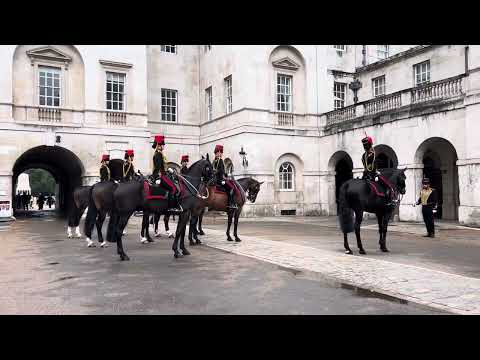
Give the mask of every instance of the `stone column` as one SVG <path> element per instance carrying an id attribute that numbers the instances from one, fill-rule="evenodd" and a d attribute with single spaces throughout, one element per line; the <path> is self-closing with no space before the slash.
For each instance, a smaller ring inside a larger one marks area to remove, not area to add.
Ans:
<path id="1" fill-rule="evenodd" d="M 319 190 L 320 212 L 323 215 L 330 215 L 332 216 L 337 214 L 335 194 L 335 171 L 320 171 L 319 174 Z"/>
<path id="2" fill-rule="evenodd" d="M 480 226 L 480 159 L 462 159 L 457 161 L 459 185 L 459 196 L 458 219 L 460 223 L 467 225 Z"/>
<path id="3" fill-rule="evenodd" d="M 11 172 L 0 172 L 0 220 L 8 220 L 12 219 L 13 213 L 13 208 L 15 205 L 12 201 L 12 176 Z"/>
<path id="4" fill-rule="evenodd" d="M 421 206 L 412 207 L 412 205 L 416 203 L 420 192 L 423 175 L 423 164 L 405 164 L 397 166 L 400 169 L 407 167 L 407 170 L 405 171 L 406 179 L 406 193 L 403 198 L 399 207 L 399 221 L 423 221 L 421 210 Z"/>

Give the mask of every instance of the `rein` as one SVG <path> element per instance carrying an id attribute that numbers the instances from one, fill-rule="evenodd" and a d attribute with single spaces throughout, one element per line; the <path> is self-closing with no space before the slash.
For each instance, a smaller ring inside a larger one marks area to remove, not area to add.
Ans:
<path id="1" fill-rule="evenodd" d="M 195 196 L 203 200 L 204 200 L 208 199 L 209 195 L 208 187 L 206 187 L 207 195 L 206 197 L 202 196 L 196 187 L 188 181 L 185 177 L 186 176 L 190 177 L 191 178 L 199 178 L 201 179 L 203 177 L 194 177 L 186 175 L 182 175 L 177 173 L 177 176 L 183 180 L 187 184 L 187 188 L 190 193 Z M 195 194 L 191 191 L 190 187 L 192 187 L 195 191 L 196 192 Z"/>

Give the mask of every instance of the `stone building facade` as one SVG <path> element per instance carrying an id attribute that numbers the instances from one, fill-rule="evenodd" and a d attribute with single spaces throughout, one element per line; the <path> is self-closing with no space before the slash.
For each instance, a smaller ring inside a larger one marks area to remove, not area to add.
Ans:
<path id="1" fill-rule="evenodd" d="M 440 45 L 419 46 L 409 45 L 250 45 L 40 46 L 0 46 L 0 73 L 5 81 L 0 88 L 0 189 L 0 200 L 10 200 L 16 177 L 23 171 L 33 166 L 47 168 L 63 184 L 64 204 L 68 207 L 68 194 L 78 183 L 92 183 L 98 179 L 98 161 L 101 153 L 109 151 L 112 157 L 120 157 L 126 148 L 134 148 L 136 167 L 146 173 L 151 172 L 152 136 L 157 133 L 165 134 L 167 141 L 166 154 L 172 166 L 177 165 L 182 154 L 189 154 L 192 161 L 207 153 L 211 154 L 216 143 L 225 145 L 226 163 L 236 177 L 251 176 L 265 182 L 255 204 L 248 204 L 244 216 L 294 214 L 301 215 L 336 214 L 336 190 L 343 181 L 361 173 L 361 139 L 365 132 L 373 136 L 379 157 L 385 166 L 407 167 L 407 192 L 398 211 L 400 220 L 421 220 L 419 209 L 411 206 L 417 196 L 422 176 L 429 176 L 442 195 L 441 217 L 469 224 L 480 224 L 478 186 L 480 146 L 475 138 L 480 66 L 480 46 Z M 40 105 L 41 94 L 40 73 L 48 70 L 61 81 L 58 106 Z M 108 83 L 117 85 L 117 91 L 108 90 Z M 352 84 L 362 84 L 355 93 L 351 88 Z"/>

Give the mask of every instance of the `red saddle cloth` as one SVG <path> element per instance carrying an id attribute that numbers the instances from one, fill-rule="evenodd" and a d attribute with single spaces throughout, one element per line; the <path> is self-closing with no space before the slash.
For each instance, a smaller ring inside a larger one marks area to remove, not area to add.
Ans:
<path id="1" fill-rule="evenodd" d="M 376 182 L 367 180 L 372 190 L 377 196 L 384 197 L 386 196 L 384 192 L 382 192 L 378 189 L 378 185 Z M 394 191 L 394 190 L 388 179 L 387 179 L 381 175 L 380 174 L 379 178 L 383 183 L 384 184 L 390 188 L 393 193 Z"/>
<path id="2" fill-rule="evenodd" d="M 165 194 L 165 190 L 163 189 L 159 186 L 151 186 L 145 179 L 144 184 L 144 189 L 146 196 L 147 200 L 165 200 L 166 198 Z"/>
<path id="3" fill-rule="evenodd" d="M 233 186 L 236 195 L 241 197 L 243 200 L 243 196 L 236 181 L 228 180 L 225 181 L 228 183 L 232 188 Z M 226 193 L 225 189 L 221 186 L 217 185 L 215 185 L 214 191 L 215 193 L 226 194 Z"/>

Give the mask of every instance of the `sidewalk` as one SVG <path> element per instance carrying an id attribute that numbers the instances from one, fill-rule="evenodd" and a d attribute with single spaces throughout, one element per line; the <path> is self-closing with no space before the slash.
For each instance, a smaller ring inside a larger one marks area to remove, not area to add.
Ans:
<path id="1" fill-rule="evenodd" d="M 321 274 L 346 284 L 423 305 L 459 314 L 480 314 L 480 279 L 448 273 L 427 268 L 358 256 L 347 255 L 312 247 L 251 237 L 242 236 L 242 243 L 227 242 L 223 231 L 208 229 L 207 236 L 202 237 L 202 241 L 208 246 L 235 254 L 246 256 L 300 271 L 304 270 Z"/>

